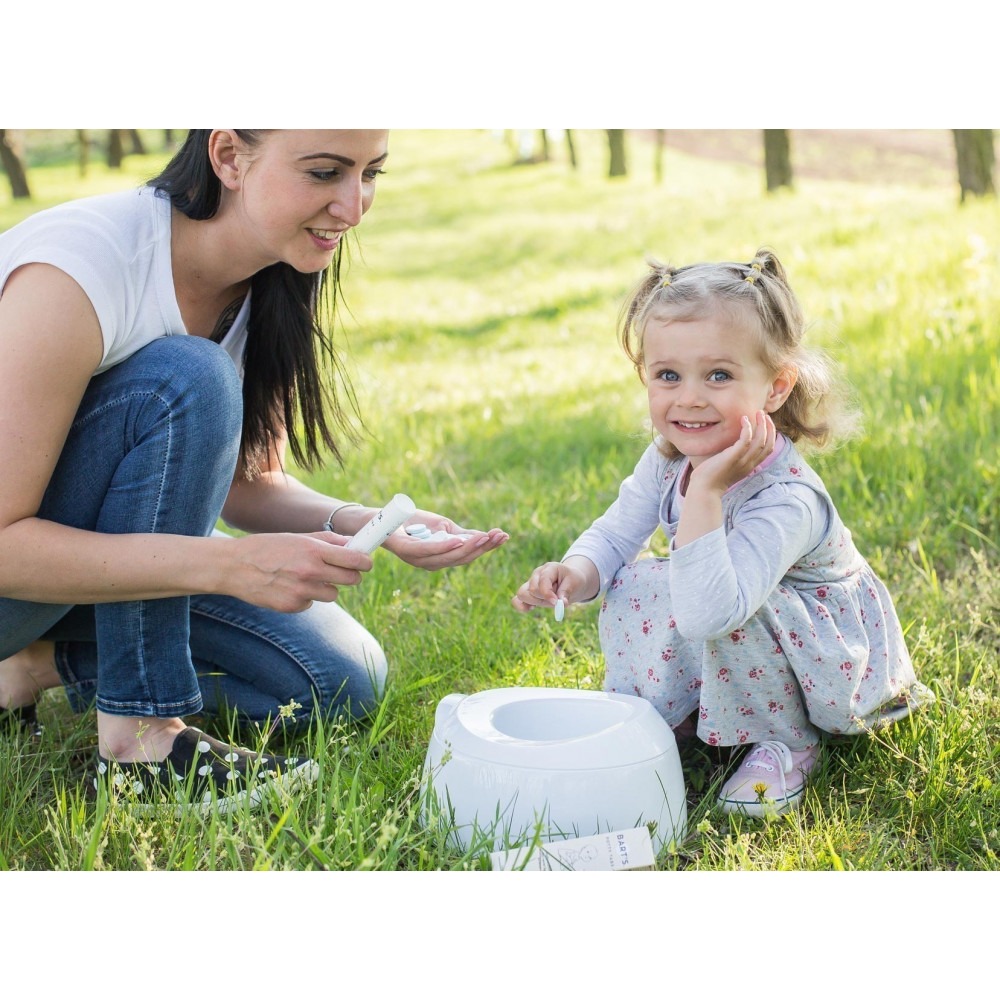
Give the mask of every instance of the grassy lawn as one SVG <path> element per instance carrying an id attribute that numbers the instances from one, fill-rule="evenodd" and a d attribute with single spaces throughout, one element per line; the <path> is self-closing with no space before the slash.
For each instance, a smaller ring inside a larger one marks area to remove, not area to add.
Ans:
<path id="1" fill-rule="evenodd" d="M 615 341 L 619 304 L 651 255 L 681 264 L 706 258 L 748 259 L 761 243 L 776 248 L 812 322 L 812 336 L 842 362 L 865 416 L 864 436 L 814 459 L 858 545 L 894 595 L 920 679 L 939 695 L 933 708 L 888 732 L 831 745 L 798 814 L 767 823 L 722 816 L 711 807 L 725 763 L 695 747 L 684 751 L 690 834 L 658 858 L 658 868 L 677 871 L 792 870 L 922 871 L 1000 869 L 1000 684 L 998 678 L 1000 467 L 997 426 L 1000 391 L 1000 208 L 996 200 L 959 206 L 955 184 L 892 185 L 803 179 L 793 192 L 764 196 L 762 170 L 667 150 L 663 182 L 653 180 L 653 150 L 632 142 L 629 177 L 608 181 L 602 133 L 577 134 L 580 166 L 572 171 L 557 145 L 550 163 L 512 167 L 510 149 L 485 131 L 393 133 L 388 170 L 351 258 L 342 331 L 370 440 L 339 468 L 332 465 L 311 477 L 317 487 L 379 505 L 398 491 L 471 527 L 501 526 L 512 534 L 508 545 L 469 567 L 428 575 L 377 552 L 373 572 L 342 600 L 384 643 L 393 673 L 383 711 L 369 727 L 316 728 L 303 742 L 324 766 L 315 789 L 273 811 L 204 821 L 137 816 L 88 797 L 86 785 L 96 732 L 93 717 L 72 717 L 60 692 L 50 692 L 40 708 L 48 730 L 40 747 L 0 743 L 0 868 L 24 870 L 482 870 L 489 866 L 480 851 L 459 852 L 419 822 L 419 780 L 437 703 L 444 695 L 512 685 L 600 689 L 603 674 L 594 607 L 572 608 L 565 621 L 516 615 L 509 598 L 535 565 L 553 558 L 613 499 L 648 439 L 644 392 Z M 47 203 L 142 182 L 163 160 L 129 156 L 123 173 L 94 164 L 82 182 L 74 165 L 37 167 L 29 174 L 37 200 L 25 207 L 0 192 L 0 230 Z"/>

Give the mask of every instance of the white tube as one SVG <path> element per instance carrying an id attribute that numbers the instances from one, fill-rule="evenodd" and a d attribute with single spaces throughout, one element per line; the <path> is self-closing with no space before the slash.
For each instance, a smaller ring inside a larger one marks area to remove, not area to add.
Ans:
<path id="1" fill-rule="evenodd" d="M 405 494 L 396 494 L 373 518 L 346 543 L 345 549 L 360 550 L 370 554 L 376 549 L 416 511 L 415 503 Z"/>

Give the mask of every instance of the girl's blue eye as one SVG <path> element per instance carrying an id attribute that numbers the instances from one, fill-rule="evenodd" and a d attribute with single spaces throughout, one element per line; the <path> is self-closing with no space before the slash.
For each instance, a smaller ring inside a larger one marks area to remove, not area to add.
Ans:
<path id="1" fill-rule="evenodd" d="M 730 377 L 729 373 L 722 370 L 717 370 L 710 373 L 709 378 L 709 382 L 721 382 L 728 381 Z"/>
<path id="2" fill-rule="evenodd" d="M 669 370 L 665 370 L 657 374 L 657 379 L 666 382 L 672 382 L 679 381 L 679 376 L 675 371 Z"/>

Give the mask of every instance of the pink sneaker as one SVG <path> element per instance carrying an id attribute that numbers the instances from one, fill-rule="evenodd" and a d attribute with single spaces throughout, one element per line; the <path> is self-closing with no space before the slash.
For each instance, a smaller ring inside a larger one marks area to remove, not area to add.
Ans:
<path id="1" fill-rule="evenodd" d="M 753 746 L 735 772 L 724 785 L 718 797 L 718 803 L 725 813 L 739 812 L 752 817 L 762 817 L 768 814 L 776 815 L 799 807 L 804 793 L 806 778 L 819 756 L 819 744 L 802 751 L 792 751 L 783 743 L 776 741 L 764 741 Z"/>

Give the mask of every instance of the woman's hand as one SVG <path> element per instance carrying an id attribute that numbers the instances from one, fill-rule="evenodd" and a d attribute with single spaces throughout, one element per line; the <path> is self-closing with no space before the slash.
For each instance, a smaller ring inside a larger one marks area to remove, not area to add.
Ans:
<path id="1" fill-rule="evenodd" d="M 236 564 L 221 591 L 256 605 L 284 612 L 304 611 L 315 601 L 332 602 L 337 600 L 340 587 L 357 585 L 372 566 L 371 557 L 362 552 L 344 548 L 348 538 L 331 532 L 322 531 L 310 534 L 288 533 L 255 534 L 233 539 L 220 539 L 220 544 L 232 546 Z"/>
<path id="2" fill-rule="evenodd" d="M 381 545 L 405 562 L 418 568 L 433 570 L 471 563 L 482 555 L 499 547 L 509 540 L 509 535 L 501 529 L 495 528 L 485 531 L 461 527 L 449 519 L 430 511 L 418 510 Z M 407 534 L 406 527 L 422 523 L 431 533 L 444 532 L 453 537 L 425 541 Z"/>
<path id="3" fill-rule="evenodd" d="M 599 584 L 596 567 L 582 557 L 571 557 L 565 562 L 548 562 L 536 568 L 528 579 L 517 591 L 511 603 L 518 612 L 528 612 L 537 607 L 554 607 L 560 599 L 567 605 L 591 598 L 596 595 Z"/>

